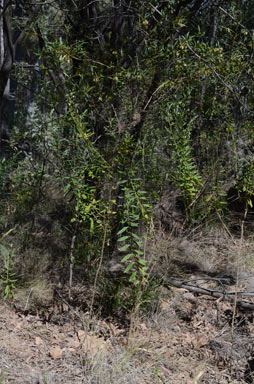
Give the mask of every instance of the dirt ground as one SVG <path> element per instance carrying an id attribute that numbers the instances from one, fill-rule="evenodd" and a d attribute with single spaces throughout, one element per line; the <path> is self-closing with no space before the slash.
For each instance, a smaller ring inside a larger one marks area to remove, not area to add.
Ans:
<path id="1" fill-rule="evenodd" d="M 87 314 L 63 302 L 54 308 L 55 314 L 48 319 L 39 313 L 32 315 L 15 306 L 15 302 L 10 304 L 2 303 L 0 310 L 0 383 L 54 384 L 89 383 L 93 384 L 100 383 L 118 384 L 127 383 L 190 384 L 205 383 L 209 384 L 240 383 L 253 383 L 252 372 L 254 368 L 254 325 L 252 312 L 234 311 L 232 304 L 223 299 L 217 299 L 207 296 L 197 296 L 183 289 L 173 288 L 169 297 L 160 299 L 159 309 L 152 314 L 143 318 L 136 318 L 131 329 L 126 329 L 112 320 L 90 319 Z"/>

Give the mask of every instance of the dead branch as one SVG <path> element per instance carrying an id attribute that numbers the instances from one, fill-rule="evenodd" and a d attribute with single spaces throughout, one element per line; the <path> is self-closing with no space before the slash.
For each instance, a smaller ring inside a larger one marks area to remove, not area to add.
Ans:
<path id="1" fill-rule="evenodd" d="M 221 297 L 231 302 L 236 302 L 237 307 L 247 310 L 254 310 L 254 303 L 249 302 L 237 299 L 240 297 L 254 297 L 254 293 L 252 292 L 233 291 L 219 290 L 215 290 L 204 288 L 197 286 L 186 284 L 184 281 L 176 279 L 165 278 L 161 276 L 162 283 L 168 290 L 170 286 L 186 289 L 191 292 L 202 295 L 206 295 L 211 296 L 217 298 Z"/>

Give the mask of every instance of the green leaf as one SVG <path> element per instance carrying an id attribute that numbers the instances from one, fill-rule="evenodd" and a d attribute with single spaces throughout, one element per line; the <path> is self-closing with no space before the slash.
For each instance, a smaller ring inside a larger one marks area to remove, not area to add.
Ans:
<path id="1" fill-rule="evenodd" d="M 140 258 L 137 259 L 137 260 L 139 264 L 144 265 L 148 264 L 147 263 L 147 260 Z"/>
<path id="2" fill-rule="evenodd" d="M 94 222 L 93 218 L 90 218 L 90 233 L 93 233 L 94 227 Z"/>
<path id="3" fill-rule="evenodd" d="M 126 244 L 120 248 L 119 249 L 120 252 L 123 252 L 127 250 L 130 246 L 130 244 Z"/>
<path id="4" fill-rule="evenodd" d="M 144 268 L 140 268 L 139 270 L 143 277 L 146 275 L 148 268 L 149 267 L 142 267 Z"/>
<path id="5" fill-rule="evenodd" d="M 125 236 L 120 237 L 117 241 L 120 242 L 124 241 L 130 237 L 127 235 Z"/>
<path id="6" fill-rule="evenodd" d="M 134 254 L 130 253 L 125 256 L 124 257 L 121 261 L 123 263 L 131 258 L 133 255 Z"/>
<path id="7" fill-rule="evenodd" d="M 67 184 L 64 188 L 64 193 L 68 193 L 68 192 L 71 188 L 71 184 Z"/>
<path id="8" fill-rule="evenodd" d="M 128 180 L 121 180 L 117 182 L 117 186 L 118 185 L 124 184 L 128 182 Z"/>
<path id="9" fill-rule="evenodd" d="M 118 235 L 122 234 L 124 232 L 128 229 L 128 226 L 126 226 L 122 228 L 117 234 Z"/>
<path id="10" fill-rule="evenodd" d="M 129 279 L 129 282 L 131 282 L 135 280 L 136 279 L 137 271 L 133 271 Z"/>
<path id="11" fill-rule="evenodd" d="M 124 271 L 124 273 L 128 273 L 132 267 L 133 267 L 135 263 L 133 262 L 131 262 L 126 268 Z"/>
<path id="12" fill-rule="evenodd" d="M 140 236 L 136 235 L 135 233 L 131 233 L 132 237 L 139 241 L 140 241 Z"/>
<path id="13" fill-rule="evenodd" d="M 142 255 L 145 253 L 142 251 L 137 249 L 133 252 L 136 252 L 134 253 L 138 255 Z"/>

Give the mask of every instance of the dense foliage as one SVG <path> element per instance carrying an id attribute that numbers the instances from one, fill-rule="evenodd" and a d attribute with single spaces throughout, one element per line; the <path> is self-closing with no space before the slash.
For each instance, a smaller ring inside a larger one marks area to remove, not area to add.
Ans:
<path id="1" fill-rule="evenodd" d="M 59 217 L 70 238 L 76 235 L 75 260 L 82 264 L 91 263 L 101 267 L 102 261 L 120 255 L 131 280 L 137 285 L 142 284 L 147 270 L 145 239 L 151 230 L 153 206 L 173 190 L 177 192 L 185 227 L 220 219 L 228 213 L 225 209 L 227 192 L 232 188 L 243 197 L 245 210 L 251 209 L 254 192 L 253 176 L 253 42 L 254 20 L 252 12 L 253 0 L 218 1 L 214 0 L 177 1 L 171 0 L 132 1 L 128 0 L 101 1 L 59 0 L 51 2 L 21 2 L 16 4 L 2 0 L 1 33 L 1 64 L 12 50 L 12 60 L 7 69 L 2 66 L 7 84 L 8 76 L 15 85 L 5 97 L 0 94 L 2 127 L 1 142 L 1 208 L 3 216 L 11 211 L 16 225 L 30 220 L 30 213 L 48 207 L 50 199 L 61 196 Z M 13 55 L 20 43 L 22 53 L 15 61 Z M 10 109 L 10 101 L 15 97 L 15 108 Z"/>

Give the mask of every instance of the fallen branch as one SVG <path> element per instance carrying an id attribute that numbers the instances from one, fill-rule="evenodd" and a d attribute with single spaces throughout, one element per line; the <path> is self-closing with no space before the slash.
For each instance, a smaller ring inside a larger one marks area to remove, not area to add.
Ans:
<path id="1" fill-rule="evenodd" d="M 165 278 L 161 276 L 162 283 L 165 287 L 169 289 L 170 285 L 178 288 L 182 288 L 194 293 L 211 296 L 217 298 L 223 297 L 229 301 L 234 302 L 237 296 L 236 303 L 237 307 L 248 310 L 254 310 L 254 303 L 246 302 L 248 301 L 239 300 L 238 297 L 254 297 L 254 293 L 250 292 L 234 291 L 229 291 L 223 290 L 223 291 L 208 289 L 197 286 L 187 284 L 183 281 L 176 279 Z"/>

